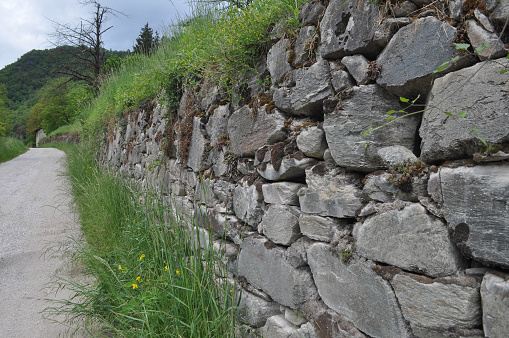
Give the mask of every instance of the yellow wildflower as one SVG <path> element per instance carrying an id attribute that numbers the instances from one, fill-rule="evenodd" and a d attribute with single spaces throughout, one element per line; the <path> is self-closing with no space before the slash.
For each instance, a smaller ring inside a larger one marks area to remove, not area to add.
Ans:
<path id="1" fill-rule="evenodd" d="M 145 256 L 146 258 L 145 254 L 142 254 L 139 259 L 140 260 L 142 260 Z"/>
<path id="2" fill-rule="evenodd" d="M 141 282 L 141 277 L 139 276 L 135 279 L 139 282 Z"/>
<path id="3" fill-rule="evenodd" d="M 180 271 L 178 270 L 176 270 L 176 274 L 179 275 L 180 273 Z"/>
<path id="4" fill-rule="evenodd" d="M 138 287 L 138 285 L 136 284 L 132 284 L 133 289 L 137 289 Z"/>
<path id="5" fill-rule="evenodd" d="M 165 266 L 165 271 L 168 271 L 169 268 L 167 267 L 169 266 Z"/>

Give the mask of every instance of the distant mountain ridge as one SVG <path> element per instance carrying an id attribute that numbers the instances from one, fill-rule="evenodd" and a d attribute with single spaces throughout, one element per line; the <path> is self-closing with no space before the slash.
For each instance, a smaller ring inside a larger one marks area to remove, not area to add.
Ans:
<path id="1" fill-rule="evenodd" d="M 0 83 L 6 84 L 7 92 L 7 96 L 11 102 L 8 107 L 13 110 L 21 106 L 23 103 L 35 95 L 48 81 L 61 76 L 58 72 L 62 65 L 72 61 L 67 50 L 75 47 L 63 46 L 50 49 L 40 50 L 33 50 L 23 55 L 15 62 L 7 66 L 0 70 Z M 114 55 L 118 55 L 121 59 L 129 53 L 125 51 L 109 51 L 105 50 L 106 59 Z"/>

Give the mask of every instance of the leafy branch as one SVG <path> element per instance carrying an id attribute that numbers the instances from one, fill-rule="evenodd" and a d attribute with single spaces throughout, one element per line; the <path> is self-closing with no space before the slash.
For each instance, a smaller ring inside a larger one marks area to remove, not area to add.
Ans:
<path id="1" fill-rule="evenodd" d="M 389 115 L 385 123 L 379 126 L 375 127 L 372 126 L 364 132 L 363 137 L 371 136 L 375 132 L 401 119 L 414 115 L 423 113 L 432 109 L 438 109 L 438 106 L 450 98 L 461 88 L 471 80 L 475 76 L 479 73 L 486 64 L 485 61 L 471 76 L 466 79 L 458 89 L 452 92 L 444 98 L 437 104 L 427 108 L 412 112 L 408 112 L 409 108 L 419 106 L 415 104 L 420 97 L 419 95 L 411 101 L 408 98 L 400 97 L 400 101 L 403 103 L 410 103 L 408 106 L 400 110 L 391 110 L 385 113 L 385 114 Z M 470 54 L 467 54 L 463 56 L 457 56 L 439 66 L 432 74 L 435 74 L 447 68 L 451 64 Z M 445 111 L 443 113 L 453 118 L 459 117 L 464 119 L 467 115 L 467 111 L 463 110 L 455 114 Z M 456 50 L 463 50 L 467 51 L 471 44 L 458 44 L 454 43 Z M 490 43 L 484 43 L 472 53 L 478 53 L 488 47 L 489 47 Z M 504 65 L 505 68 L 498 73 L 503 74 L 509 71 L 508 65 Z M 394 115 L 401 112 L 404 115 L 397 116 Z M 509 59 L 509 55 L 507 55 L 506 59 Z M 365 147 L 368 145 L 365 142 Z"/>

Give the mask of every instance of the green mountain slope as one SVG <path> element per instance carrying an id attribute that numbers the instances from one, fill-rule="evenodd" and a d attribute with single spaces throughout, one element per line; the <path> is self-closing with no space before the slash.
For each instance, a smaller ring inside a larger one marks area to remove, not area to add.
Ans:
<path id="1" fill-rule="evenodd" d="M 65 51 L 73 47 L 64 46 L 51 49 L 41 50 L 33 50 L 23 55 L 15 62 L 0 70 L 0 83 L 6 84 L 7 96 L 11 102 L 9 106 L 10 110 L 15 110 L 20 107 L 23 103 L 33 97 L 39 89 L 41 89 L 48 81 L 63 75 L 58 73 L 62 65 L 70 62 L 69 54 Z M 116 54 L 122 59 L 128 52 L 119 51 L 106 51 L 106 58 Z"/>

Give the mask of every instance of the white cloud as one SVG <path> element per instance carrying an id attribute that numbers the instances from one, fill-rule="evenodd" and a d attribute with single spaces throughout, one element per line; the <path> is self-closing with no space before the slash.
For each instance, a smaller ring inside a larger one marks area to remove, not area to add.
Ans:
<path id="1" fill-rule="evenodd" d="M 61 23 L 76 23 L 78 18 L 88 18 L 94 7 L 81 5 L 75 0 L 0 0 L 0 21 L 2 25 L 0 32 L 0 69 L 6 65 L 15 62 L 19 57 L 33 49 L 41 49 L 52 48 L 52 45 L 48 42 L 50 33 L 54 32 L 54 27 L 49 19 Z M 162 26 L 171 24 L 178 11 L 182 17 L 186 11 L 187 5 L 187 0 L 154 0 L 136 1 L 114 0 L 103 0 L 99 3 L 125 13 L 128 17 L 111 18 L 107 24 L 115 26 L 103 36 L 106 49 L 121 50 L 131 49 L 143 26 L 148 22 L 152 29 L 162 32 Z"/>

